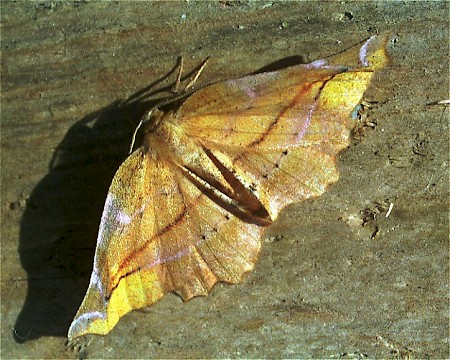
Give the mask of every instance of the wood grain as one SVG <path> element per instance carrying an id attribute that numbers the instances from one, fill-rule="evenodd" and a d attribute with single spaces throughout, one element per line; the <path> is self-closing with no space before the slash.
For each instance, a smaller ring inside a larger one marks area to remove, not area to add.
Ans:
<path id="1" fill-rule="evenodd" d="M 422 106 L 448 97 L 447 19 L 448 5 L 444 2 L 419 2 L 399 4 L 388 2 L 215 2 L 1 2 L 1 154 L 2 358 L 82 357 L 218 357 L 329 357 L 357 351 L 372 357 L 389 357 L 392 353 L 387 343 L 416 357 L 448 357 L 447 280 L 448 259 L 447 192 L 448 147 L 447 124 L 440 108 Z M 119 332 L 112 332 L 106 340 L 80 344 L 74 353 L 65 349 L 66 331 L 87 287 L 101 211 L 112 176 L 126 155 L 134 126 L 143 110 L 162 93 L 152 95 L 144 102 L 128 104 L 122 101 L 153 84 L 150 92 L 169 86 L 173 78 L 167 77 L 179 55 L 184 55 L 186 69 L 192 69 L 208 56 L 214 58 L 199 80 L 199 85 L 244 75 L 280 60 L 299 59 L 309 61 L 331 55 L 379 31 L 390 30 L 396 40 L 388 47 L 393 60 L 392 67 L 379 75 L 366 96 L 375 102 L 367 115 L 379 124 L 341 158 L 342 177 L 338 185 L 316 204 L 301 205 L 285 211 L 270 234 L 249 287 L 224 287 L 206 301 L 196 300 L 182 306 L 178 297 L 166 297 L 150 313 L 126 316 Z M 359 225 L 361 211 L 377 209 L 376 201 L 395 202 L 389 218 L 377 214 L 368 226 Z M 413 151 L 416 146 L 427 148 L 426 157 Z M 370 239 L 376 225 L 380 228 L 378 238 Z"/>

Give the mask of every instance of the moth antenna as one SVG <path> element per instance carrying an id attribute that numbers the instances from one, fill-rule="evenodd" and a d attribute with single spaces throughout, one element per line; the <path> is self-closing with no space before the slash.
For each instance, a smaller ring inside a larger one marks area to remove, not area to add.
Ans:
<path id="1" fill-rule="evenodd" d="M 179 91 L 179 86 L 181 82 L 182 71 L 183 69 L 184 61 L 182 56 L 180 56 L 178 60 L 179 67 L 177 76 L 176 81 L 173 88 L 173 92 L 176 93 Z"/>
<path id="2" fill-rule="evenodd" d="M 211 57 L 208 56 L 203 62 L 200 67 L 196 73 L 194 77 L 186 86 L 184 90 L 185 91 L 186 91 L 195 84 L 195 83 L 198 79 L 200 75 L 206 66 L 206 65 L 211 58 Z"/>
<path id="3" fill-rule="evenodd" d="M 196 73 L 194 77 L 186 86 L 179 96 L 176 96 L 168 100 L 160 102 L 145 114 L 141 119 L 134 131 L 130 145 L 129 154 L 131 154 L 135 143 L 137 134 L 142 125 L 146 122 L 150 120 L 151 116 L 155 109 L 159 106 L 168 104 L 188 95 L 193 92 L 189 92 L 188 89 L 192 87 L 198 79 L 200 75 L 206 66 L 211 57 L 208 56 L 202 63 Z M 181 81 L 182 74 L 184 63 L 183 57 L 180 56 L 178 62 L 179 64 L 179 68 L 177 76 L 176 81 L 172 90 L 175 94 L 180 92 L 179 88 Z"/>

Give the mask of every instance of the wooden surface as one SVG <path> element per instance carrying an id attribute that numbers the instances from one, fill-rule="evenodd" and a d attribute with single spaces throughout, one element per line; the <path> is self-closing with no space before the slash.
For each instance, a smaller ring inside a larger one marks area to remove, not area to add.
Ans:
<path id="1" fill-rule="evenodd" d="M 297 357 L 448 357 L 448 109 L 426 104 L 448 98 L 448 2 L 389 2 L 154 2 L 5 2 L 0 2 L 2 31 L 1 78 L 1 265 L 1 358 L 45 358 L 80 357 L 88 358 Z M 372 123 L 341 157 L 341 180 L 320 199 L 290 207 L 268 231 L 259 262 L 244 284 L 237 286 L 217 286 L 210 296 L 185 303 L 171 294 L 146 312 L 132 312 L 106 337 L 89 337 L 67 347 L 65 334 L 85 292 L 90 275 L 97 230 L 107 189 L 118 166 L 125 159 L 134 127 L 143 111 L 163 94 L 154 92 L 170 85 L 174 77 L 167 77 L 180 54 L 185 57 L 185 69 L 192 70 L 207 56 L 213 57 L 197 85 L 248 74 L 280 60 L 285 65 L 299 60 L 311 61 L 340 51 L 381 30 L 392 34 L 388 48 L 393 62 L 379 73 L 365 97 L 373 104 L 367 111 L 367 121 Z M 149 87 L 148 98 L 137 100 L 132 95 Z M 389 218 L 385 216 L 390 203 L 394 204 Z"/>

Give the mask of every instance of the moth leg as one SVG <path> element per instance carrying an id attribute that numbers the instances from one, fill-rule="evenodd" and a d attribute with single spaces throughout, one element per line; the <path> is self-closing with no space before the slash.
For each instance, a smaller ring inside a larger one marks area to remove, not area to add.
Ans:
<path id="1" fill-rule="evenodd" d="M 143 124 L 144 123 L 150 120 L 155 109 L 157 109 L 158 105 L 155 106 L 154 106 L 149 110 L 147 110 L 140 120 L 133 133 L 131 142 L 130 144 L 129 155 L 132 153 L 133 149 L 136 139 L 137 134 L 139 130 Z"/>
<path id="2" fill-rule="evenodd" d="M 441 121 L 444 115 L 445 111 L 450 105 L 450 99 L 448 99 L 444 100 L 431 102 L 425 105 L 430 106 L 436 105 L 441 106 L 443 106 L 443 110 L 442 114 L 440 118 L 440 122 Z"/>

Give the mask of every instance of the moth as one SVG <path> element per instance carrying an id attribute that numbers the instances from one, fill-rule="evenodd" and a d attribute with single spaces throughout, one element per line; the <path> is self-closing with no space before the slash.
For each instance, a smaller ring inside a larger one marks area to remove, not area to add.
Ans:
<path id="1" fill-rule="evenodd" d="M 387 36 L 373 36 L 367 40 L 336 55 L 309 63 L 212 84 L 188 96 L 178 108 L 164 113 L 156 108 L 151 120 L 145 124 L 143 144 L 129 156 L 117 171 L 108 192 L 100 224 L 92 273 L 88 290 L 68 332 L 69 340 L 85 334 L 108 334 L 123 316 L 132 310 L 152 305 L 168 292 L 176 292 L 186 301 L 196 296 L 207 295 L 217 282 L 241 283 L 246 273 L 253 269 L 258 256 L 264 231 L 287 205 L 321 195 L 339 176 L 336 160 L 338 153 L 349 145 L 351 132 L 357 122 L 352 115 L 359 105 L 375 71 L 384 67 L 389 62 L 385 48 Z"/>

